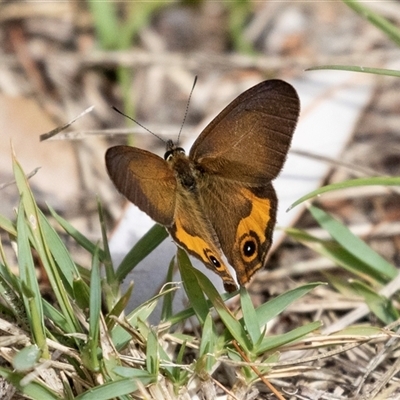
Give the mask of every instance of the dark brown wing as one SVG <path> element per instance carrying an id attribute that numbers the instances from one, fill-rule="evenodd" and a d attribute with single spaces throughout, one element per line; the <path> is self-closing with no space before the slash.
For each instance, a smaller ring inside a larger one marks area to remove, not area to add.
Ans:
<path id="1" fill-rule="evenodd" d="M 169 167 L 166 161 L 154 154 L 144 150 L 128 146 L 116 146 L 107 150 L 105 158 L 106 160 L 106 166 L 109 176 L 120 193 L 146 213 L 155 221 L 165 226 L 171 226 L 174 218 L 177 182 L 172 170 Z"/>
<path id="2" fill-rule="evenodd" d="M 258 187 L 249 187 L 227 180 L 216 177 L 207 177 L 207 186 L 203 188 L 202 193 L 203 210 L 215 232 L 222 250 L 229 262 L 236 271 L 238 281 L 242 285 L 248 282 L 255 272 L 265 266 L 267 254 L 272 242 L 272 235 L 276 219 L 277 200 L 275 192 L 271 183 Z"/>
<path id="3" fill-rule="evenodd" d="M 188 156 L 193 160 L 207 173 L 253 185 L 257 185 L 273 180 L 279 173 L 285 161 L 298 118 L 300 108 L 299 99 L 295 90 L 290 84 L 279 80 L 269 80 L 261 83 L 244 92 L 231 103 L 208 125 L 195 142 Z"/>

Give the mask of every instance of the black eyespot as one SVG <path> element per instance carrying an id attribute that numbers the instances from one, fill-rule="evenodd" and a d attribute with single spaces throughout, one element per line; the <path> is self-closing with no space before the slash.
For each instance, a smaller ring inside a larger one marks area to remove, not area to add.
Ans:
<path id="1" fill-rule="evenodd" d="M 216 268 L 219 268 L 221 265 L 219 261 L 213 256 L 209 256 L 209 259 Z"/>
<path id="2" fill-rule="evenodd" d="M 257 246 L 254 240 L 247 240 L 243 245 L 242 249 L 244 256 L 248 258 L 253 256 L 256 251 Z"/>
<path id="3" fill-rule="evenodd" d="M 207 248 L 208 249 L 204 249 L 204 254 L 205 256 L 216 269 L 219 270 L 221 267 L 221 263 L 218 259 L 218 258 L 214 256 L 212 250 Z"/>

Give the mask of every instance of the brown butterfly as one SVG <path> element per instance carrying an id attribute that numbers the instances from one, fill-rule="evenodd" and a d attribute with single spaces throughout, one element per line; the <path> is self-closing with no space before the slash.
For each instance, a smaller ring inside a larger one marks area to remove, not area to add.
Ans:
<path id="1" fill-rule="evenodd" d="M 277 197 L 271 181 L 275 179 L 283 167 L 299 115 L 300 105 L 297 93 L 291 85 L 281 80 L 268 80 L 258 84 L 241 94 L 231 103 L 207 126 L 194 143 L 188 157 L 183 149 L 168 141 L 164 159 L 145 150 L 127 146 L 114 146 L 106 152 L 106 166 L 110 177 L 117 189 L 128 199 L 158 223 L 165 226 L 177 244 L 199 259 L 222 278 L 226 291 L 234 291 L 237 287 L 222 254 L 235 270 L 238 282 L 243 285 L 249 281 L 255 272 L 265 266 L 267 253 L 271 245 L 277 210 Z"/>

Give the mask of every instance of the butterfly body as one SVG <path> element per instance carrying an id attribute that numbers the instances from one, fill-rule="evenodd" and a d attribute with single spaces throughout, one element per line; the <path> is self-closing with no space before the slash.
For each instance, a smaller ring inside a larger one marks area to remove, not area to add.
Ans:
<path id="1" fill-rule="evenodd" d="M 228 268 L 226 260 L 235 270 L 238 282 L 242 285 L 248 282 L 254 273 L 265 265 L 267 254 L 272 241 L 272 234 L 276 218 L 277 198 L 271 182 L 279 173 L 285 160 L 299 113 L 299 101 L 295 90 L 287 83 L 276 79 L 260 83 L 242 94 L 222 111 L 199 136 L 188 155 L 179 147 L 168 141 L 164 159 L 144 150 L 126 146 L 118 146 L 108 149 L 106 156 L 106 164 L 109 175 L 119 191 L 157 222 L 164 225 L 176 242 L 221 276 L 228 291 L 234 290 L 237 286 Z"/>

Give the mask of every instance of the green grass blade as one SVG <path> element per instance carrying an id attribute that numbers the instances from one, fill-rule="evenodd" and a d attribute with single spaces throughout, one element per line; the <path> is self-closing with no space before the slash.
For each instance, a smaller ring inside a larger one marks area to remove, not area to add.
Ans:
<path id="1" fill-rule="evenodd" d="M 323 240 L 310 235 L 302 230 L 292 228 L 288 228 L 284 231 L 295 240 L 303 244 L 322 256 L 333 261 L 332 262 L 338 265 L 355 275 L 374 284 L 378 283 L 384 285 L 388 278 L 385 278 L 378 272 L 368 264 L 362 261 L 349 251 L 333 240 Z"/>
<path id="2" fill-rule="evenodd" d="M 134 287 L 133 282 L 131 282 L 128 287 L 126 291 L 120 298 L 114 306 L 106 316 L 106 321 L 107 327 L 110 331 L 114 326 L 116 322 L 114 320 L 110 318 L 110 316 L 114 316 L 118 318 L 123 312 L 128 304 L 130 298 L 132 294 L 133 288 Z"/>
<path id="3" fill-rule="evenodd" d="M 318 197 L 322 194 L 332 191 L 355 187 L 368 186 L 400 186 L 400 177 L 370 177 L 366 178 L 362 178 L 354 179 L 328 185 L 311 192 L 304 196 L 299 199 L 290 206 L 287 211 L 291 210 L 291 209 L 305 201 L 318 196 Z"/>
<path id="4" fill-rule="evenodd" d="M 3 305 L 0 301 L 1 312 L 7 312 L 8 315 L 12 315 L 20 325 L 26 328 L 29 326 L 29 321 L 27 318 L 23 301 L 22 302 L 20 298 L 19 293 L 16 289 L 18 287 L 17 285 L 13 286 L 4 278 L 3 272 L 5 271 L 4 267 L 0 262 L 0 297 L 3 301 Z"/>
<path id="5" fill-rule="evenodd" d="M 97 1 L 91 0 L 87 2 L 91 14 L 93 18 L 95 28 L 100 42 L 100 46 L 104 49 L 108 49 L 110 50 L 118 48 L 118 43 L 120 39 L 120 26 L 117 13 L 118 12 L 117 3 L 106 1 Z"/>
<path id="6" fill-rule="evenodd" d="M 362 73 L 367 73 L 377 75 L 389 76 L 400 77 L 400 71 L 396 70 L 377 68 L 364 67 L 360 66 L 340 65 L 322 65 L 324 66 L 319 66 L 306 69 L 306 71 L 325 70 L 333 70 L 348 71 Z"/>
<path id="7" fill-rule="evenodd" d="M 7 368 L 0 367 L 0 375 L 8 381 L 12 383 L 12 385 L 16 387 L 18 391 L 31 398 L 37 400 L 63 400 L 63 398 L 58 396 L 57 394 L 47 387 L 41 383 L 36 381 L 33 381 L 25 385 L 20 385 L 20 381 L 26 376 L 26 373 L 12 372 L 6 369 Z"/>
<path id="8" fill-rule="evenodd" d="M 93 257 L 91 269 L 90 294 L 89 321 L 89 328 L 88 341 L 85 347 L 83 358 L 91 371 L 99 371 L 99 364 L 97 352 L 99 345 L 99 341 L 101 302 L 102 290 L 99 263 L 97 252 L 95 252 Z"/>
<path id="9" fill-rule="evenodd" d="M 253 346 L 258 343 L 262 334 L 256 312 L 253 305 L 249 294 L 245 287 L 240 287 L 240 302 L 243 315 L 244 326 L 249 335 L 251 341 Z"/>
<path id="10" fill-rule="evenodd" d="M 59 270 L 62 275 L 64 284 L 66 289 L 71 296 L 72 290 L 74 280 L 80 276 L 77 268 L 69 252 L 62 241 L 59 236 L 54 229 L 50 224 L 44 214 L 39 210 L 40 224 L 42 228 L 44 237 L 46 238 L 46 243 L 53 257 L 57 264 Z"/>
<path id="11" fill-rule="evenodd" d="M 377 14 L 359 2 L 354 0 L 341 0 L 356 12 L 362 17 L 370 22 L 383 32 L 394 42 L 398 45 L 400 45 L 400 30 L 394 25 L 385 18 Z"/>
<path id="12" fill-rule="evenodd" d="M 69 333 L 80 331 L 80 325 L 75 315 L 62 279 L 61 278 L 53 257 L 47 243 L 41 224 L 40 213 L 29 186 L 28 181 L 20 165 L 13 155 L 13 169 L 16 182 L 22 200 L 23 208 L 32 238 L 30 239 L 39 256 L 41 262 L 46 272 L 59 306 L 68 322 L 70 328 Z"/>
<path id="13" fill-rule="evenodd" d="M 20 278 L 15 276 L 12 272 L 9 265 L 8 265 L 1 239 L 0 237 L 0 259 L 3 259 L 4 264 L 0 263 L 0 298 L 2 298 L 4 302 L 3 308 L 3 312 L 7 311 L 11 315 L 17 320 L 20 325 L 26 329 L 29 325 L 29 320 L 28 320 L 24 304 L 21 298 L 20 282 Z"/>
<path id="14" fill-rule="evenodd" d="M 266 324 L 278 315 L 283 311 L 291 304 L 303 296 L 308 293 L 316 287 L 321 285 L 325 285 L 324 283 L 319 282 L 315 283 L 310 283 L 288 291 L 265 303 L 256 309 L 256 313 L 259 326 L 262 326 Z"/>
<path id="15" fill-rule="evenodd" d="M 137 308 L 130 313 L 126 318 L 129 323 L 133 326 L 136 326 L 139 320 L 143 321 L 147 321 L 147 320 L 156 307 L 158 298 L 161 295 L 157 295 L 142 304 Z M 111 336 L 114 346 L 120 351 L 128 344 L 131 339 L 131 335 L 125 329 L 118 325 L 116 325 L 111 332 Z"/>
<path id="16" fill-rule="evenodd" d="M 103 209 L 99 198 L 97 198 L 98 213 L 99 215 L 103 246 L 104 248 L 104 257 L 102 261 L 104 264 L 107 284 L 117 290 L 114 294 L 115 297 L 118 297 L 119 291 L 118 292 L 119 283 L 116 279 L 115 273 L 112 262 L 111 257 L 110 250 L 108 244 L 107 233 L 104 215 Z"/>
<path id="17" fill-rule="evenodd" d="M 158 376 L 159 372 L 160 364 L 159 345 L 157 335 L 151 330 L 147 336 L 146 359 L 146 368 L 150 375 Z"/>
<path id="18" fill-rule="evenodd" d="M 121 283 L 126 277 L 140 261 L 141 261 L 157 247 L 164 240 L 168 237 L 168 233 L 166 232 L 165 228 L 157 224 L 156 224 L 143 236 L 129 252 L 125 257 L 119 266 L 116 271 L 116 277 Z"/>
<path id="19" fill-rule="evenodd" d="M 392 279 L 398 275 L 397 269 L 377 253 L 363 241 L 352 233 L 349 229 L 326 213 L 322 210 L 314 206 L 310 206 L 309 210 L 317 222 L 344 248 L 364 263 L 370 266 L 370 268 L 386 279 Z"/>
<path id="20" fill-rule="evenodd" d="M 163 300 L 161 318 L 162 321 L 165 321 L 172 317 L 173 313 L 173 301 L 176 291 L 169 291 L 164 295 Z M 168 270 L 166 280 L 166 282 L 172 282 L 173 280 L 174 271 L 175 267 L 175 256 L 171 261 Z"/>
<path id="21" fill-rule="evenodd" d="M 352 281 L 351 284 L 353 288 L 357 291 L 357 293 L 363 297 L 371 312 L 378 318 L 386 325 L 390 324 L 399 319 L 399 312 L 394 308 L 393 304 L 390 300 L 383 296 L 377 293 L 368 286 L 362 282 L 358 281 Z"/>
<path id="22" fill-rule="evenodd" d="M 261 344 L 257 349 L 258 354 L 261 355 L 267 351 L 271 351 L 280 347 L 287 344 L 292 343 L 297 340 L 303 339 L 308 334 L 318 329 L 322 326 L 322 322 L 316 321 L 295 329 L 289 332 L 282 334 L 274 336 L 269 336 L 265 338 Z"/>
<path id="23" fill-rule="evenodd" d="M 116 274 L 114 269 L 109 247 L 108 242 L 107 233 L 103 209 L 99 199 L 97 199 L 98 212 L 99 216 L 103 244 L 104 250 L 104 257 L 102 260 L 104 266 L 105 272 L 105 279 L 103 283 L 103 298 L 108 310 L 111 310 L 120 299 L 120 283 L 116 277 Z"/>
<path id="24" fill-rule="evenodd" d="M 18 210 L 17 221 L 17 233 L 18 257 L 19 269 L 21 281 L 22 295 L 30 326 L 35 342 L 42 351 L 45 359 L 49 357 L 46 341 L 45 326 L 44 321 L 42 299 L 38 282 L 36 276 L 36 272 L 28 237 L 28 233 L 27 229 L 23 206 L 23 202 L 21 202 Z"/>
<path id="25" fill-rule="evenodd" d="M 195 269 L 192 265 L 185 251 L 179 248 L 177 253 L 177 257 L 178 265 L 184 287 L 190 303 L 201 325 L 203 325 L 207 316 L 209 312 L 209 306 L 205 297 L 202 289 L 198 281 L 196 274 L 193 273 Z"/>
<path id="26" fill-rule="evenodd" d="M 70 236 L 81 246 L 85 249 L 92 255 L 93 255 L 96 249 L 96 245 L 88 239 L 82 234 L 78 231 L 67 221 L 56 213 L 56 212 L 51 206 L 47 204 L 49 210 L 52 215 L 69 236 Z M 99 258 L 102 262 L 105 257 L 103 250 L 99 249 Z"/>
<path id="27" fill-rule="evenodd" d="M 90 288 L 86 282 L 80 277 L 76 279 L 75 279 L 73 283 L 73 298 L 76 303 L 81 310 L 85 310 L 89 308 L 90 298 Z"/>
<path id="28" fill-rule="evenodd" d="M 0 215 L 0 228 L 7 232 L 14 237 L 16 237 L 17 233 L 15 225 L 8 219 L 2 215 Z"/>
<path id="29" fill-rule="evenodd" d="M 75 396 L 75 400 L 106 400 L 118 398 L 118 397 L 130 394 L 138 390 L 138 381 L 140 381 L 143 385 L 147 385 L 154 381 L 154 378 L 148 378 L 144 377 L 142 378 L 128 378 L 106 383 L 100 386 L 95 387 L 90 389 L 84 393 L 76 397 Z"/>
<path id="30" fill-rule="evenodd" d="M 151 380 L 155 379 L 155 377 L 148 373 L 146 370 L 127 367 L 122 366 L 118 366 L 116 367 L 115 367 L 113 372 L 124 378 L 133 378 L 141 380 L 144 379 L 151 379 Z"/>
<path id="31" fill-rule="evenodd" d="M 45 300 L 43 300 L 43 307 L 44 315 L 58 327 L 64 332 L 68 332 L 69 326 L 68 322 L 62 313 L 59 311 L 53 306 Z"/>
<path id="32" fill-rule="evenodd" d="M 199 351 L 199 362 L 196 366 L 196 369 L 200 374 L 204 371 L 211 373 L 214 366 L 216 362 L 216 358 L 215 354 L 217 349 L 215 348 L 218 338 L 213 320 L 210 312 L 207 317 L 203 326 Z"/>

